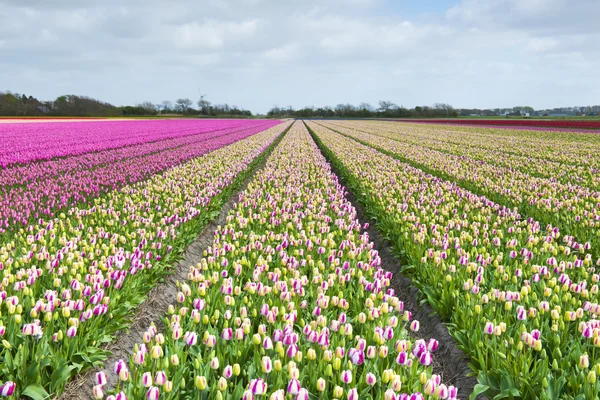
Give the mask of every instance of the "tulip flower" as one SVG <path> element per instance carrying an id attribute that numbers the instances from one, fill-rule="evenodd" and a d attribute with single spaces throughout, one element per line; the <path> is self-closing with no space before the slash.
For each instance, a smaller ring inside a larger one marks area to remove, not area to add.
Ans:
<path id="1" fill-rule="evenodd" d="M 206 378 L 203 376 L 196 376 L 195 380 L 194 381 L 195 387 L 199 390 L 203 390 L 206 388 L 207 384 Z"/>
<path id="2" fill-rule="evenodd" d="M 371 373 L 367 373 L 366 378 L 366 383 L 370 386 L 376 385 L 377 379 L 375 375 Z"/>
<path id="3" fill-rule="evenodd" d="M 326 382 L 323 378 L 319 378 L 317 381 L 317 391 L 322 392 L 324 392 L 326 388 Z"/>
<path id="4" fill-rule="evenodd" d="M 352 371 L 348 370 L 345 370 L 341 372 L 340 379 L 346 384 L 348 384 L 352 382 Z"/>
<path id="5" fill-rule="evenodd" d="M 148 387 L 152 386 L 153 383 L 152 376 L 151 372 L 145 372 L 142 376 L 142 384 L 143 386 L 148 388 Z"/>
<path id="6" fill-rule="evenodd" d="M 224 367 L 222 375 L 224 378 L 229 379 L 233 374 L 233 369 L 231 365 L 228 365 Z"/>
<path id="7" fill-rule="evenodd" d="M 97 372 L 95 376 L 96 385 L 101 385 L 101 386 L 105 385 L 108 381 L 107 380 L 106 374 L 102 371 L 98 372 Z"/>
<path id="8" fill-rule="evenodd" d="M 96 399 L 103 399 L 104 397 L 104 393 L 102 385 L 99 384 L 93 387 L 93 397 Z"/>
<path id="9" fill-rule="evenodd" d="M 146 399 L 149 400 L 158 400 L 159 398 L 160 393 L 158 388 L 153 386 L 154 387 L 150 387 L 146 394 Z"/>
<path id="10" fill-rule="evenodd" d="M 154 377 L 154 383 L 159 386 L 160 386 L 164 385 L 167 379 L 166 374 L 164 371 L 157 371 Z"/>
<path id="11" fill-rule="evenodd" d="M 287 393 L 294 395 L 298 394 L 301 388 L 300 382 L 296 379 L 291 379 L 288 384 L 287 389 Z"/>
<path id="12" fill-rule="evenodd" d="M 15 391 L 16 387 L 16 384 L 12 381 L 8 381 L 4 382 L 0 387 L 0 395 L 5 397 L 9 397 L 12 396 Z"/>

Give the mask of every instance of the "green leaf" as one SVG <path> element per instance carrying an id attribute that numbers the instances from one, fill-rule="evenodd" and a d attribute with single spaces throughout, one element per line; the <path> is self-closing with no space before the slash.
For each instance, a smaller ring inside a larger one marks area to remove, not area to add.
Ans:
<path id="1" fill-rule="evenodd" d="M 52 384 L 55 388 L 60 387 L 67 381 L 71 374 L 72 370 L 76 369 L 76 365 L 69 365 L 71 366 L 61 368 L 57 370 L 53 373 L 51 378 Z"/>
<path id="2" fill-rule="evenodd" d="M 34 400 L 43 400 L 49 397 L 50 396 L 43 387 L 37 384 L 27 386 L 21 393 L 21 396 L 25 396 L 30 398 Z"/>
<path id="3" fill-rule="evenodd" d="M 472 393 L 470 397 L 470 399 L 474 400 L 478 396 L 488 391 L 490 388 L 489 386 L 480 384 L 476 384 Z"/>

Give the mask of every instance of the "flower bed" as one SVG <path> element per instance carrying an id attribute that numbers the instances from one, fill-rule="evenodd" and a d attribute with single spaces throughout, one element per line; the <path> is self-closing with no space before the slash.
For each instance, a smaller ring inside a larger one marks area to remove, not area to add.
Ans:
<path id="1" fill-rule="evenodd" d="M 69 377 L 89 367 L 99 365 L 105 357 L 102 347 L 115 331 L 126 327 L 131 310 L 142 301 L 146 292 L 168 269 L 230 194 L 232 189 L 244 180 L 259 156 L 281 133 L 287 124 L 283 124 L 207 154 L 139 183 L 127 186 L 96 199 L 86 208 L 72 208 L 49 221 L 30 226 L 26 233 L 0 247 L 0 268 L 3 278 L 0 285 L 0 335 L 3 345 L 0 349 L 0 380 L 16 383 L 16 395 L 42 399 L 60 391 Z"/>
<path id="2" fill-rule="evenodd" d="M 187 281 L 180 284 L 177 304 L 172 306 L 165 320 L 167 330 L 159 333 L 152 325 L 144 335 L 143 342 L 136 345 L 130 360 L 117 362 L 114 369 L 121 381 L 109 399 L 143 398 L 156 399 L 307 399 L 393 399 L 456 398 L 456 388 L 442 384 L 440 377 L 431 373 L 432 354 L 438 346 L 437 340 L 412 340 L 408 330 L 418 331 L 419 325 L 405 310 L 390 285 L 391 273 L 379 268 L 380 258 L 356 217 L 356 211 L 346 198 L 344 190 L 302 124 L 296 123 L 240 198 L 237 207 L 229 213 L 226 224 L 215 232 L 214 240 L 201 262 L 190 267 Z M 104 396 L 105 376 L 99 374 L 93 395 L 98 399 Z"/>
<path id="3" fill-rule="evenodd" d="M 547 229 L 533 218 L 523 219 L 517 212 L 459 187 L 455 183 L 438 178 L 314 123 L 308 123 L 334 162 L 378 222 L 378 228 L 395 243 L 397 252 L 413 264 L 404 271 L 415 277 L 421 291 L 433 307 L 449 324 L 451 332 L 465 351 L 471 355 L 471 367 L 478 372 L 478 383 L 473 394 L 532 399 L 595 398 L 600 388 L 596 375 L 600 372 L 600 360 L 597 348 L 600 344 L 599 306 L 597 260 L 593 259 L 584 247 L 571 248 L 572 238 L 563 241 L 558 227 Z"/>

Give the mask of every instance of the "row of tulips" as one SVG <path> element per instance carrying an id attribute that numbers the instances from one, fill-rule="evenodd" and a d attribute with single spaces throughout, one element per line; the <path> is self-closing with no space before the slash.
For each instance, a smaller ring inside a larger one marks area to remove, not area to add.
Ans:
<path id="1" fill-rule="evenodd" d="M 173 139 L 93 153 L 12 167 L 2 170 L 0 177 L 7 179 L 0 188 L 0 233 L 11 233 L 39 217 L 50 218 L 64 208 L 86 203 L 106 192 L 140 181 L 174 166 L 274 126 L 278 122 L 268 121 L 231 128 Z M 197 122 L 198 128 L 202 127 L 203 122 Z M 4 235 L 4 240 L 11 235 Z"/>
<path id="2" fill-rule="evenodd" d="M 200 133 L 241 126 L 251 123 L 247 120 L 147 120 L 78 122 L 60 123 L 8 123 L 0 125 L 0 135 L 3 139 L 0 145 L 0 166 L 4 167 L 17 163 L 26 163 L 39 160 L 48 160 L 56 157 L 69 156 L 95 151 L 99 151 L 172 138 L 194 135 Z"/>
<path id="3" fill-rule="evenodd" d="M 276 125 L 278 121 L 266 120 L 256 120 L 246 121 L 242 124 L 234 126 L 214 126 L 210 125 L 204 126 L 207 122 L 200 119 L 196 124 L 197 132 L 178 137 L 161 139 L 153 138 L 147 142 L 103 150 L 96 150 L 78 155 L 73 155 L 66 157 L 61 157 L 43 161 L 12 165 L 0 170 L 0 187 L 8 187 L 16 185 L 21 185 L 34 180 L 46 180 L 57 175 L 75 173 L 84 168 L 92 168 L 103 164 L 120 162 L 125 159 L 145 155 L 192 144 L 201 141 L 228 134 L 239 132 L 257 127 L 263 127 L 263 130 Z"/>
<path id="4" fill-rule="evenodd" d="M 600 121 L 593 119 L 556 119 L 552 120 L 542 119 L 492 119 L 424 119 L 415 121 L 440 124 L 457 124 L 491 126 L 516 126 L 525 129 L 530 128 L 534 129 L 538 128 L 547 129 L 593 129 L 594 131 L 600 129 Z"/>
<path id="5" fill-rule="evenodd" d="M 481 194 L 498 203 L 518 208 L 522 215 L 533 217 L 542 223 L 561 227 L 563 233 L 575 237 L 575 249 L 582 247 L 591 242 L 593 254 L 600 255 L 600 192 L 572 184 L 564 184 L 552 179 L 535 177 L 517 170 L 474 160 L 404 143 L 381 136 L 363 132 L 358 133 L 348 129 L 339 129 L 339 132 L 386 153 L 443 178 L 456 182 L 461 186 L 475 193 Z"/>
<path id="6" fill-rule="evenodd" d="M 498 398 L 551 399 L 594 399 L 600 390 L 597 375 L 600 371 L 599 274 L 595 271 L 599 263 L 585 250 L 586 246 L 574 248 L 573 237 L 562 236 L 558 228 L 543 225 L 531 218 L 523 219 L 517 212 L 422 171 L 315 123 L 309 122 L 310 128 L 370 213 L 377 219 L 378 226 L 412 266 L 405 271 L 412 274 L 423 294 L 442 318 L 448 322 L 451 332 L 463 349 L 471 355 L 471 367 L 477 372 L 479 382 L 472 396 L 484 393 Z"/>
<path id="7" fill-rule="evenodd" d="M 506 146 L 500 149 L 496 148 L 486 148 L 485 144 L 492 139 L 486 135 L 475 135 L 464 133 L 460 136 L 461 140 L 453 141 L 446 137 L 441 128 L 433 127 L 415 129 L 413 125 L 405 125 L 378 123 L 362 123 L 352 127 L 356 130 L 374 134 L 399 141 L 416 149 L 425 148 L 460 157 L 470 162 L 484 162 L 504 168 L 516 169 L 526 174 L 548 179 L 554 179 L 564 184 L 573 184 L 583 186 L 595 190 L 600 190 L 600 158 L 587 155 L 581 159 L 588 164 L 567 164 L 563 161 L 549 160 L 543 156 L 544 151 L 536 152 L 533 158 L 532 154 L 524 155 L 519 155 L 509 152 L 517 145 L 526 145 L 519 140 L 513 140 L 510 146 Z M 595 155 L 600 151 L 600 147 L 589 143 L 571 143 L 566 140 L 561 140 L 560 155 L 569 156 L 573 154 L 572 150 L 596 148 Z"/>
<path id="8" fill-rule="evenodd" d="M 2 273 L 0 284 L 0 382 L 8 381 L 16 383 L 16 395 L 38 399 L 60 392 L 69 377 L 89 367 L 101 364 L 106 355 L 100 346 L 110 341 L 114 332 L 125 327 L 131 311 L 142 301 L 150 286 L 163 275 L 209 219 L 217 213 L 221 205 L 251 172 L 263 153 L 289 124 L 281 124 L 140 182 L 109 193 L 96 199 L 87 208 L 73 208 L 50 220 L 40 220 L 38 224 L 28 226 L 26 232 L 0 247 L 0 269 Z"/>
<path id="9" fill-rule="evenodd" d="M 373 131 L 393 133 L 406 137 L 429 139 L 437 139 L 441 142 L 455 144 L 461 147 L 471 147 L 529 157 L 534 161 L 539 160 L 547 160 L 575 166 L 598 167 L 600 162 L 596 156 L 600 149 L 600 135 L 589 133 L 540 131 L 496 129 L 489 129 L 481 127 L 462 127 L 382 122 L 378 121 L 330 121 L 336 125 L 367 131 Z"/>
<path id="10" fill-rule="evenodd" d="M 177 300 L 165 318 L 165 333 L 152 326 L 144 333 L 142 342 L 136 345 L 129 362 L 118 361 L 113 369 L 119 383 L 108 399 L 261 399 L 412 399 L 456 399 L 456 388 L 443 384 L 439 376 L 431 373 L 432 354 L 438 346 L 437 340 L 413 340 L 408 330 L 418 331 L 419 326 L 390 287 L 391 274 L 380 267 L 380 257 L 356 217 L 356 210 L 345 197 L 345 192 L 301 122 L 295 124 L 267 161 L 267 165 L 257 174 L 226 219 L 226 224 L 215 231 L 213 242 L 200 262 L 189 267 L 188 281 L 179 283 Z M 108 392 L 106 372 L 96 374 L 95 398 L 102 399 Z"/>

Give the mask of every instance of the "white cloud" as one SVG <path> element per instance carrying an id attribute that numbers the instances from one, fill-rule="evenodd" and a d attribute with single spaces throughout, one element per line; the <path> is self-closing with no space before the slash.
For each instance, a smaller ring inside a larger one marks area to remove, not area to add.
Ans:
<path id="1" fill-rule="evenodd" d="M 559 41 L 555 39 L 551 38 L 531 38 L 528 43 L 528 49 L 540 53 L 547 52 L 554 49 L 558 47 Z"/>
<path id="2" fill-rule="evenodd" d="M 177 27 L 173 40 L 175 46 L 180 46 L 186 48 L 190 48 L 205 47 L 215 49 L 223 47 L 225 41 L 242 40 L 247 40 L 256 32 L 258 25 L 258 20 L 247 20 L 239 22 L 208 20 L 201 23 L 196 21 Z"/>
<path id="3" fill-rule="evenodd" d="M 0 87 L 49 99 L 66 92 L 88 95 L 119 104 L 197 96 L 197 86 L 208 93 L 208 101 L 233 103 L 258 111 L 265 111 L 275 103 L 297 106 L 320 105 L 388 99 L 407 106 L 443 101 L 458 106 L 509 106 L 517 103 L 543 107 L 597 102 L 595 95 L 600 89 L 595 66 L 600 63 L 599 34 L 595 19 L 600 13 L 600 1 L 594 0 L 548 0 L 457 0 L 452 8 L 427 13 L 427 19 L 393 8 L 406 0 L 180 0 L 168 2 L 157 0 L 106 0 L 99 2 L 29 0 L 25 2 L 0 0 L 0 45 L 2 49 Z"/>

